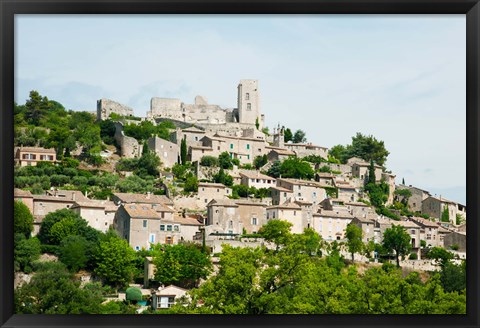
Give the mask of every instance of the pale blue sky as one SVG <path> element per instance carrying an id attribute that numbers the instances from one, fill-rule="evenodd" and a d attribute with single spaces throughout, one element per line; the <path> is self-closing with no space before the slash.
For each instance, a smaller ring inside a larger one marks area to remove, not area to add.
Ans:
<path id="1" fill-rule="evenodd" d="M 24 104 L 30 90 L 35 89 L 69 109 L 95 111 L 97 99 L 108 98 L 134 107 L 136 115 L 144 117 L 152 97 L 174 97 L 191 104 L 196 95 L 205 96 L 210 103 L 228 107 L 236 107 L 236 87 L 240 79 L 259 79 L 262 109 L 270 128 L 279 124 L 306 131 L 308 140 L 326 147 L 349 143 L 357 131 L 383 139 L 390 154 L 386 166 L 397 175 L 397 184 L 405 177 L 405 182 L 465 204 L 466 166 L 465 138 L 466 47 L 465 15 L 251 15 L 202 15 L 190 16 L 168 15 L 121 16 L 43 15 L 17 15 L 15 29 L 15 100 Z"/>

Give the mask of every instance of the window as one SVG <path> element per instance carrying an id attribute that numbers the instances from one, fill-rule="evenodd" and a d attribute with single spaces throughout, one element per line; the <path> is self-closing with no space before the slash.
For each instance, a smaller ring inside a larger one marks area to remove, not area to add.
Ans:
<path id="1" fill-rule="evenodd" d="M 275 218 L 275 212 L 273 212 L 273 216 L 271 217 Z"/>
<path id="2" fill-rule="evenodd" d="M 162 224 L 160 226 L 160 231 L 165 231 L 165 226 L 166 225 Z"/>
<path id="3" fill-rule="evenodd" d="M 232 229 L 233 227 L 233 222 L 231 219 L 229 222 L 229 228 Z"/>
<path id="4" fill-rule="evenodd" d="M 415 230 L 412 229 L 411 232 L 411 234 L 415 234 Z"/>
<path id="5" fill-rule="evenodd" d="M 140 247 L 139 246 L 135 246 L 135 250 L 138 250 L 136 251 L 140 250 Z"/>
<path id="6" fill-rule="evenodd" d="M 172 225 L 167 225 L 167 231 L 172 231 Z"/>
<path id="7" fill-rule="evenodd" d="M 250 159 L 250 155 L 247 155 L 247 159 Z"/>
<path id="8" fill-rule="evenodd" d="M 174 225 L 174 231 L 179 232 L 179 225 Z"/>
<path id="9" fill-rule="evenodd" d="M 295 217 L 296 215 L 296 211 L 295 210 L 293 214 L 294 214 Z"/>
<path id="10" fill-rule="evenodd" d="M 174 296 L 162 296 L 157 304 L 157 308 L 168 308 L 175 304 L 175 300 L 174 302 L 175 298 Z"/>
<path id="11" fill-rule="evenodd" d="M 257 218 L 252 218 L 252 225 L 257 225 Z"/>
<path id="12" fill-rule="evenodd" d="M 234 145 L 232 144 L 230 144 L 230 149 L 233 149 Z"/>
<path id="13" fill-rule="evenodd" d="M 155 243 L 155 234 L 150 234 L 149 237 L 149 242 L 151 243 Z"/>
<path id="14" fill-rule="evenodd" d="M 250 145 L 248 143 L 246 146 L 247 151 L 248 150 L 250 149 Z"/>
<path id="15" fill-rule="evenodd" d="M 251 110 L 251 103 L 247 103 L 247 110 Z"/>
<path id="16" fill-rule="evenodd" d="M 246 93 L 245 98 L 245 100 L 250 100 L 250 96 L 249 93 Z"/>
<path id="17" fill-rule="evenodd" d="M 195 140 L 196 141 L 198 141 L 198 137 L 196 135 Z"/>
<path id="18" fill-rule="evenodd" d="M 143 220 L 143 227 L 146 228 L 147 227 L 147 223 L 148 221 L 147 220 Z"/>

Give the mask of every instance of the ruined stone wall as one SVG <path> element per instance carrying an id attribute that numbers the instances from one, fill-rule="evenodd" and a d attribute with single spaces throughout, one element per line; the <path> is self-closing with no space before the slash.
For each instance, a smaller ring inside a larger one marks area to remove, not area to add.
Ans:
<path id="1" fill-rule="evenodd" d="M 200 96 L 196 96 L 194 104 L 185 104 L 178 99 L 160 98 L 155 97 L 151 99 L 151 109 L 147 114 L 148 117 L 156 117 L 167 118 L 185 122 L 194 123 L 201 122 L 215 124 L 221 124 L 226 122 L 226 111 L 220 107 L 221 106 L 208 104 L 207 100 Z"/>
<path id="2" fill-rule="evenodd" d="M 129 107 L 108 99 L 103 98 L 97 101 L 97 120 L 104 120 L 108 119 L 111 113 L 114 113 L 119 115 L 128 117 L 129 116 L 133 116 L 134 112 L 132 108 Z"/>
<path id="3" fill-rule="evenodd" d="M 136 139 L 132 137 L 125 136 L 123 130 L 122 123 L 115 123 L 116 130 L 115 135 L 115 139 L 120 146 L 121 150 L 121 156 L 127 158 L 131 158 L 140 157 L 142 149 Z"/>
<path id="4" fill-rule="evenodd" d="M 250 129 L 256 126 L 251 124 L 245 123 L 232 123 L 228 122 L 223 124 L 218 124 L 198 123 L 197 125 L 203 128 L 207 134 L 212 134 L 219 133 L 225 135 L 235 136 L 239 137 L 243 135 L 243 130 Z"/>

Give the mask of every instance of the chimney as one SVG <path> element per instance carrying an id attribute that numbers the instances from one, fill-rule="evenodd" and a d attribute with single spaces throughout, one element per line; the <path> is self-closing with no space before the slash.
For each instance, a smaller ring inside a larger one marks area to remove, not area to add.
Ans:
<path id="1" fill-rule="evenodd" d="M 151 195 L 151 192 L 147 192 L 146 199 L 150 199 Z"/>

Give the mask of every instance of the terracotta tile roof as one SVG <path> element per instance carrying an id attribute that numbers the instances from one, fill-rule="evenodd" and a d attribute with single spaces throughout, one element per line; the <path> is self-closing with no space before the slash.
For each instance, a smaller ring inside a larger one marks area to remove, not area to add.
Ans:
<path id="1" fill-rule="evenodd" d="M 326 210 L 322 210 L 317 213 L 315 213 L 312 215 L 319 217 L 330 217 L 335 218 L 352 219 L 354 218 L 349 212 L 345 211 L 338 211 Z"/>
<path id="2" fill-rule="evenodd" d="M 240 176 L 244 176 L 250 179 L 260 179 L 271 180 L 275 180 L 275 178 L 269 176 L 261 173 L 259 171 L 249 170 L 243 170 L 239 171 Z"/>
<path id="3" fill-rule="evenodd" d="M 164 195 L 145 194 L 123 193 L 114 193 L 113 195 L 117 197 L 121 202 L 126 203 L 139 203 L 156 204 L 173 205 L 173 201 Z"/>
<path id="4" fill-rule="evenodd" d="M 422 226 L 437 228 L 440 226 L 437 223 L 424 218 L 418 217 L 411 217 L 410 219 L 415 222 L 421 225 Z"/>
<path id="5" fill-rule="evenodd" d="M 70 200 L 81 201 L 86 201 L 90 200 L 80 191 L 76 190 L 49 190 L 45 192 L 47 196 L 52 196 L 62 198 L 66 198 Z"/>
<path id="6" fill-rule="evenodd" d="M 29 198 L 33 198 L 33 196 L 29 190 L 23 190 L 18 188 L 14 188 L 14 196 L 17 197 Z"/>
<path id="7" fill-rule="evenodd" d="M 366 204 L 361 202 L 346 202 L 344 204 L 346 205 L 357 206 L 366 207 L 370 207 Z"/>
<path id="8" fill-rule="evenodd" d="M 234 200 L 235 204 L 239 205 L 252 206 L 259 206 L 266 207 L 267 205 L 259 201 L 255 201 L 243 199 L 236 199 L 238 200 Z"/>
<path id="9" fill-rule="evenodd" d="M 214 199 L 208 203 L 207 206 L 216 206 L 233 207 L 238 207 L 238 206 L 233 200 L 229 199 Z"/>
<path id="10" fill-rule="evenodd" d="M 220 183 L 211 183 L 203 182 L 199 182 L 198 185 L 199 187 L 203 187 L 220 188 L 226 188 L 226 186 Z"/>
<path id="11" fill-rule="evenodd" d="M 191 126 L 191 127 L 186 128 L 181 131 L 186 132 L 202 133 L 205 133 L 205 131 L 197 128 L 195 126 Z"/>
<path id="12" fill-rule="evenodd" d="M 54 148 L 47 149 L 40 147 L 20 147 L 19 146 L 18 151 L 23 152 L 42 153 L 51 154 L 56 154 L 56 152 Z"/>
<path id="13" fill-rule="evenodd" d="M 122 205 L 122 206 L 127 213 L 131 218 L 147 218 L 151 219 L 151 218 L 160 220 L 160 215 L 152 209 L 147 205 L 137 204 L 124 204 L 126 205 Z"/>
<path id="14" fill-rule="evenodd" d="M 174 223 L 179 223 L 183 225 L 204 226 L 203 225 L 202 223 L 201 223 L 196 219 L 192 217 L 187 217 L 175 216 L 174 219 Z"/>
<path id="15" fill-rule="evenodd" d="M 458 203 L 447 199 L 442 197 L 429 196 L 429 197 L 424 200 L 424 201 L 429 198 L 431 198 L 435 200 L 439 201 L 443 203 L 458 204 Z"/>
<path id="16" fill-rule="evenodd" d="M 296 153 L 290 150 L 285 149 L 281 149 L 277 148 L 278 149 L 272 149 L 271 152 L 275 152 L 280 155 L 296 155 Z"/>
<path id="17" fill-rule="evenodd" d="M 290 184 L 297 185 L 314 187 L 321 188 L 322 186 L 321 184 L 315 181 L 306 180 L 285 178 L 279 178 L 278 177 L 277 182 L 286 182 Z"/>
<path id="18" fill-rule="evenodd" d="M 106 211 L 116 211 L 118 208 L 113 201 L 99 200 L 90 200 L 86 201 L 76 201 L 72 207 L 73 208 L 81 207 L 96 208 L 102 208 Z"/>
<path id="19" fill-rule="evenodd" d="M 301 210 L 301 208 L 298 204 L 286 202 L 280 205 L 276 205 L 267 207 L 267 211 L 269 209 L 284 209 L 297 210 Z"/>
<path id="20" fill-rule="evenodd" d="M 292 190 L 281 187 L 276 186 L 272 186 L 269 188 L 277 190 L 284 192 L 288 192 L 292 193 Z"/>
<path id="21" fill-rule="evenodd" d="M 331 173 L 323 172 L 317 172 L 316 175 L 322 178 L 332 178 L 335 176 Z"/>

